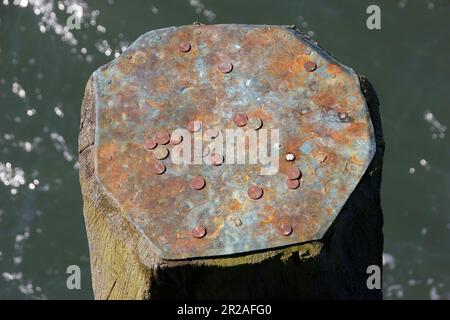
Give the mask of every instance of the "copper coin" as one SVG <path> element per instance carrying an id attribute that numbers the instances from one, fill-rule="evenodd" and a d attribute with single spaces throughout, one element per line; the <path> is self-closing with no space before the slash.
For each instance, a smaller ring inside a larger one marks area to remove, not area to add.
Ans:
<path id="1" fill-rule="evenodd" d="M 220 166 L 224 161 L 224 157 L 222 155 L 214 153 L 210 157 L 210 163 L 214 166 Z"/>
<path id="2" fill-rule="evenodd" d="M 206 138 L 210 139 L 214 139 L 215 138 L 219 135 L 219 131 L 216 129 L 215 128 L 211 128 L 211 129 L 206 130 L 204 134 Z"/>
<path id="3" fill-rule="evenodd" d="M 242 113 L 235 113 L 233 117 L 233 121 L 237 126 L 242 127 L 246 125 L 248 120 L 248 116 Z"/>
<path id="4" fill-rule="evenodd" d="M 193 237 L 198 238 L 202 238 L 206 235 L 207 231 L 205 227 L 201 225 L 194 227 L 191 232 Z"/>
<path id="5" fill-rule="evenodd" d="M 287 224 L 281 224 L 278 226 L 278 230 L 279 234 L 284 235 L 282 236 L 287 236 L 291 235 L 293 230 L 291 225 Z"/>
<path id="6" fill-rule="evenodd" d="M 172 134 L 170 138 L 170 143 L 173 145 L 177 145 L 181 143 L 183 139 L 183 136 L 181 134 L 175 133 L 176 134 Z"/>
<path id="7" fill-rule="evenodd" d="M 193 189 L 198 190 L 200 190 L 204 188 L 206 183 L 204 179 L 200 176 L 196 176 L 194 177 L 193 177 L 190 183 L 190 187 Z"/>
<path id="8" fill-rule="evenodd" d="M 202 125 L 200 121 L 195 121 L 195 120 L 188 123 L 187 129 L 191 132 L 197 132 L 201 130 L 202 126 Z"/>
<path id="9" fill-rule="evenodd" d="M 289 189 L 297 189 L 300 185 L 300 181 L 297 179 L 294 180 L 288 179 L 286 183 Z"/>
<path id="10" fill-rule="evenodd" d="M 144 144 L 144 148 L 145 148 L 149 150 L 155 149 L 157 147 L 157 143 L 156 140 L 152 139 L 148 139 L 146 140 L 145 140 Z"/>
<path id="11" fill-rule="evenodd" d="M 247 193 L 250 198 L 254 200 L 260 199 L 261 198 L 263 194 L 263 190 L 260 186 L 254 185 L 253 185 L 249 187 Z"/>
<path id="12" fill-rule="evenodd" d="M 255 130 L 259 130 L 263 125 L 263 121 L 259 118 L 250 118 L 248 121 L 248 125 L 251 129 Z"/>
<path id="13" fill-rule="evenodd" d="M 229 73 L 233 70 L 233 66 L 232 63 L 228 62 L 221 62 L 218 66 L 219 71 L 224 74 Z"/>
<path id="14" fill-rule="evenodd" d="M 160 146 L 158 146 L 153 152 L 155 158 L 159 160 L 162 160 L 167 158 L 169 154 L 169 150 L 167 148 Z"/>
<path id="15" fill-rule="evenodd" d="M 170 136 L 167 132 L 159 131 L 161 132 L 157 132 L 155 136 L 156 140 L 157 143 L 161 145 L 165 145 L 169 143 L 170 141 Z"/>
<path id="16" fill-rule="evenodd" d="M 288 168 L 286 173 L 287 173 L 288 178 L 292 180 L 299 179 L 301 176 L 301 171 L 296 167 L 292 167 Z"/>
<path id="17" fill-rule="evenodd" d="M 179 50 L 182 52 L 187 52 L 191 50 L 191 46 L 190 43 L 184 42 L 183 42 L 179 44 Z"/>
<path id="18" fill-rule="evenodd" d="M 306 71 L 311 72 L 315 71 L 317 67 L 316 63 L 315 63 L 312 61 L 308 61 L 304 63 L 304 68 Z"/>
<path id="19" fill-rule="evenodd" d="M 163 174 L 166 170 L 166 166 L 163 163 L 159 162 L 155 162 L 152 167 L 152 169 L 153 173 L 159 175 Z"/>

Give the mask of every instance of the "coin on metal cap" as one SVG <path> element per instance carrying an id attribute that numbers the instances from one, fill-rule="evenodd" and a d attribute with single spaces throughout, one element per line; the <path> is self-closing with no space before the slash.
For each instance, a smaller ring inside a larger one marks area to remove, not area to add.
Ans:
<path id="1" fill-rule="evenodd" d="M 193 237 L 198 238 L 202 238 L 206 235 L 207 231 L 205 227 L 201 225 L 199 225 L 192 229 L 191 233 Z"/>
<path id="2" fill-rule="evenodd" d="M 157 143 L 163 145 L 168 144 L 170 140 L 170 136 L 167 132 L 159 131 L 161 132 L 157 132 L 155 136 Z"/>
<path id="3" fill-rule="evenodd" d="M 152 167 L 152 169 L 153 173 L 159 175 L 163 174 L 166 170 L 166 166 L 163 163 L 159 162 L 155 162 Z"/>
<path id="4" fill-rule="evenodd" d="M 287 185 L 289 189 L 297 189 L 300 185 L 300 181 L 297 179 L 291 180 L 293 179 L 288 179 L 286 182 Z"/>
<path id="5" fill-rule="evenodd" d="M 287 169 L 287 174 L 288 178 L 292 180 L 299 179 L 301 176 L 301 171 L 296 167 L 291 167 Z"/>
<path id="6" fill-rule="evenodd" d="M 219 131 L 218 130 L 214 128 L 209 128 L 211 129 L 206 130 L 204 134 L 204 136 L 208 139 L 212 139 L 216 138 L 219 134 Z"/>
<path id="7" fill-rule="evenodd" d="M 181 143 L 183 139 L 183 136 L 182 135 L 178 133 L 175 133 L 171 135 L 170 139 L 170 143 L 173 145 L 177 145 Z"/>
<path id="8" fill-rule="evenodd" d="M 247 123 L 248 127 L 249 127 L 254 130 L 259 130 L 263 125 L 263 121 L 259 118 L 250 118 Z"/>
<path id="9" fill-rule="evenodd" d="M 157 147 L 157 143 L 155 139 L 148 139 L 146 140 L 145 140 L 144 144 L 144 148 L 149 149 L 147 150 L 152 150 L 156 148 Z"/>
<path id="10" fill-rule="evenodd" d="M 190 121 L 187 127 L 188 130 L 192 132 L 197 132 L 201 130 L 202 126 L 201 122 L 199 121 L 193 120 L 195 121 Z"/>
<path id="11" fill-rule="evenodd" d="M 259 186 L 255 185 L 253 185 L 249 187 L 247 193 L 248 195 L 251 199 L 256 200 L 262 197 L 263 193 L 263 189 Z"/>
<path id="12" fill-rule="evenodd" d="M 154 155 L 156 159 L 161 160 L 162 160 L 168 157 L 169 153 L 169 150 L 167 148 L 160 146 L 158 146 L 153 152 Z"/>
<path id="13" fill-rule="evenodd" d="M 187 52 L 191 50 L 191 46 L 190 43 L 186 42 L 183 42 L 179 44 L 179 50 L 182 52 Z"/>
<path id="14" fill-rule="evenodd" d="M 248 120 L 248 116 L 242 113 L 235 113 L 233 117 L 233 121 L 237 126 L 242 127 L 246 125 Z"/>
<path id="15" fill-rule="evenodd" d="M 213 166 L 220 166 L 224 161 L 224 159 L 223 155 L 215 153 L 213 154 L 211 154 L 209 158 L 210 162 Z"/>
<path id="16" fill-rule="evenodd" d="M 306 63 L 305 61 L 304 67 L 306 71 L 311 72 L 315 71 L 317 67 L 316 63 L 315 63 L 312 61 L 307 61 Z"/>
<path id="17" fill-rule="evenodd" d="M 190 184 L 191 189 L 200 190 L 204 188 L 206 183 L 204 179 L 200 176 L 194 176 L 191 181 Z"/>
<path id="18" fill-rule="evenodd" d="M 291 225 L 287 224 L 280 224 L 278 227 L 278 231 L 281 235 L 286 236 L 292 235 L 291 234 L 293 230 Z"/>
<path id="19" fill-rule="evenodd" d="M 225 61 L 226 62 L 221 62 L 218 66 L 219 71 L 224 74 L 229 73 L 233 70 L 233 64 Z"/>

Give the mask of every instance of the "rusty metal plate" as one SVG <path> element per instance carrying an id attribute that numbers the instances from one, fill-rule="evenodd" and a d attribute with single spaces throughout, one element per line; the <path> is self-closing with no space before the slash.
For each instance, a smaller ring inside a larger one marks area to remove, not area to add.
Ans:
<path id="1" fill-rule="evenodd" d="M 193 25 L 155 30 L 141 36 L 125 53 L 93 74 L 97 116 L 95 153 L 96 175 L 108 193 L 126 213 L 136 228 L 145 235 L 163 259 L 176 259 L 226 255 L 290 245 L 321 238 L 334 220 L 363 175 L 375 153 L 374 131 L 357 76 L 353 70 L 341 64 L 311 40 L 295 30 L 281 26 L 217 25 Z M 278 170 L 262 174 L 264 163 L 228 164 L 230 155 L 201 148 L 204 157 L 212 161 L 195 164 L 176 164 L 171 156 L 182 140 L 172 131 L 184 127 L 198 135 L 183 137 L 183 141 L 212 141 L 228 129 L 240 129 L 246 134 L 252 132 L 279 132 L 279 142 L 271 136 L 266 143 L 271 155 L 279 156 Z"/>

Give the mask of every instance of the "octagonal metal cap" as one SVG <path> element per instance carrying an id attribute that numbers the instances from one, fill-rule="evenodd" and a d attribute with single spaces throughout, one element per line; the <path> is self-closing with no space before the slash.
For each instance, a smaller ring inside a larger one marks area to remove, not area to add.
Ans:
<path id="1" fill-rule="evenodd" d="M 375 153 L 374 131 L 358 78 L 353 70 L 341 64 L 302 33 L 283 26 L 216 25 L 192 25 L 155 30 L 145 34 L 132 44 L 124 54 L 95 72 L 93 76 L 96 111 L 95 173 L 101 184 L 163 259 L 180 259 L 227 255 L 279 247 L 320 239 L 330 226 L 362 177 Z M 220 152 L 207 143 L 228 140 L 227 130 L 235 133 L 232 149 L 242 145 L 249 150 L 253 142 L 238 143 L 238 138 L 258 137 L 258 147 L 267 146 L 269 151 L 265 158 L 240 163 L 228 152 Z M 200 157 L 189 157 L 192 163 L 176 163 L 173 157 L 188 152 L 179 148 L 190 142 L 195 150 L 200 142 Z M 179 144 L 167 143 L 177 129 L 185 129 Z M 153 139 L 167 144 L 152 149 L 144 146 Z M 216 129 L 214 137 L 203 136 L 201 132 Z M 198 123 L 198 130 L 186 130 L 192 123 Z M 167 157 L 157 156 L 162 147 Z M 220 156 L 220 165 L 210 160 Z M 155 174 L 153 168 L 165 168 Z M 236 121 L 236 114 L 246 121 Z M 199 186 L 191 186 L 197 178 Z"/>

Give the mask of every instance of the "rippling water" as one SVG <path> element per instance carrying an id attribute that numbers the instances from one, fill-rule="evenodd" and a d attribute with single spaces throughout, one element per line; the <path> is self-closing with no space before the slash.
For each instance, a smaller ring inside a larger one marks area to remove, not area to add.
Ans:
<path id="1" fill-rule="evenodd" d="M 365 26 L 367 1 L 329 1 L 263 0 L 255 2 L 235 0 L 219 1 L 193 0 L 162 1 L 0 0 L 0 175 L 0 298 L 37 299 L 91 298 L 88 249 L 82 216 L 82 205 L 78 179 L 77 144 L 80 105 L 86 81 L 96 68 L 118 56 L 140 35 L 149 30 L 175 25 L 190 24 L 195 21 L 208 23 L 296 24 L 342 61 L 369 77 L 375 86 L 380 97 L 387 145 L 382 193 L 385 218 L 384 290 L 386 299 L 450 299 L 450 148 L 447 126 L 450 121 L 450 65 L 447 60 L 450 55 L 450 1 L 377 1 L 381 8 L 382 30 L 370 32 Z M 66 287 L 66 267 L 73 264 L 80 265 L 82 272 L 82 289 L 69 291 Z M 67 19 L 72 15 L 82 18 L 79 30 L 67 30 Z"/>

